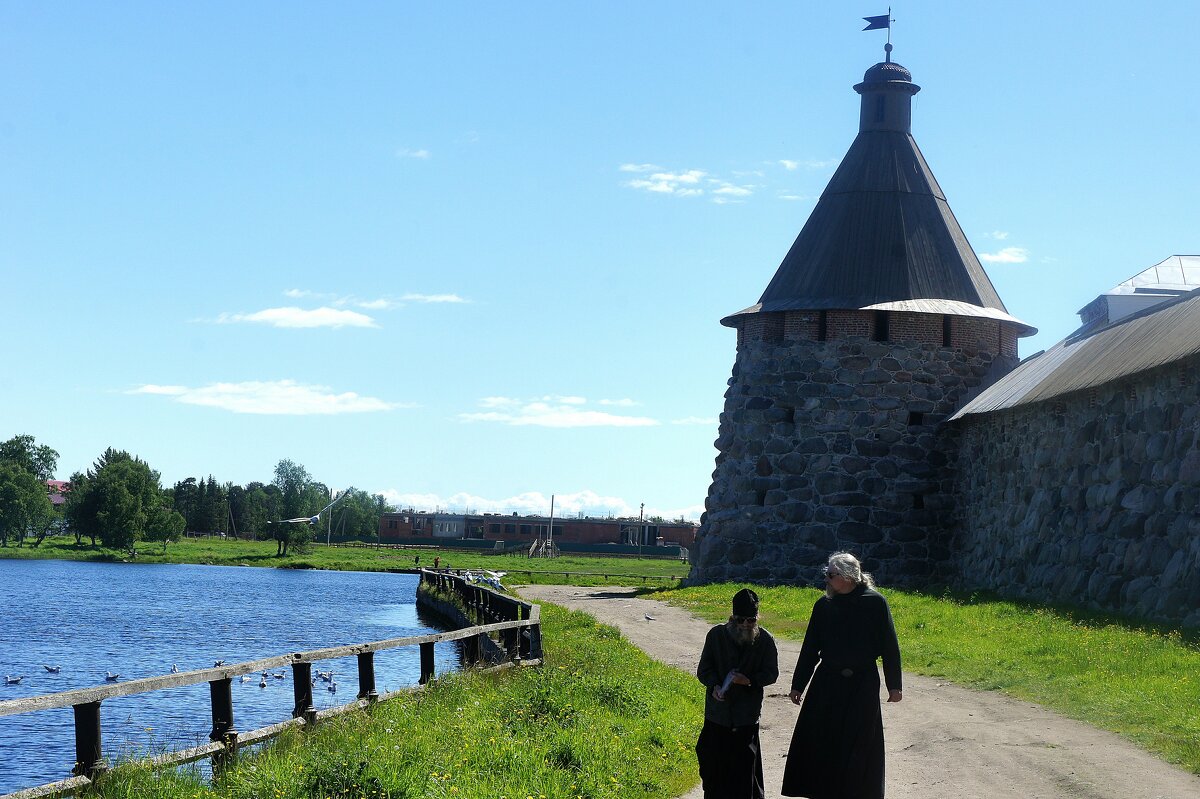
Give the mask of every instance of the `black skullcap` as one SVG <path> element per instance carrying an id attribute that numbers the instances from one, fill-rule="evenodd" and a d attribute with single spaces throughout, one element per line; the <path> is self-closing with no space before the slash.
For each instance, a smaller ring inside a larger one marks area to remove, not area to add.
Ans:
<path id="1" fill-rule="evenodd" d="M 747 588 L 743 588 L 734 595 L 732 602 L 732 609 L 733 615 L 746 616 L 758 616 L 759 598 L 755 592 Z"/>

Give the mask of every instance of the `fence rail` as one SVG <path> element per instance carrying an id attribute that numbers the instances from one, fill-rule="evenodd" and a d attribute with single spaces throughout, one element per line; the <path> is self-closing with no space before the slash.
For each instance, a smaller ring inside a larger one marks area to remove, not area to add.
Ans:
<path id="1" fill-rule="evenodd" d="M 433 646 L 437 643 L 463 640 L 465 665 L 474 666 L 485 662 L 502 668 L 516 664 L 533 665 L 541 662 L 540 607 L 472 583 L 457 574 L 421 570 L 421 585 L 455 596 L 475 619 L 486 623 L 447 632 L 381 640 L 280 655 L 253 661 L 0 702 L 0 717 L 65 707 L 74 708 L 76 759 L 72 777 L 4 795 L 0 799 L 28 799 L 75 794 L 87 786 L 105 770 L 101 744 L 100 704 L 106 699 L 205 683 L 209 683 L 212 725 L 208 744 L 162 754 L 147 761 L 156 767 L 167 767 L 212 757 L 214 771 L 220 769 L 235 756 L 238 748 L 263 742 L 292 727 L 310 726 L 322 720 L 414 689 L 405 689 L 380 695 L 375 686 L 374 653 L 407 646 L 420 648 L 420 687 L 435 677 Z M 294 708 L 289 720 L 242 734 L 235 729 L 231 685 L 235 677 L 284 666 L 292 667 Z M 318 712 L 313 705 L 312 664 L 352 655 L 357 656 L 359 690 L 355 701 Z M 492 646 L 490 656 L 484 656 L 484 639 L 498 633 L 502 646 Z"/>

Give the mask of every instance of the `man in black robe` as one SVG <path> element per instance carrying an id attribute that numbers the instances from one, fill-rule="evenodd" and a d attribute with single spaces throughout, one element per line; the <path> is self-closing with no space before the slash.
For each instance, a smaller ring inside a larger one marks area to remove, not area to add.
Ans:
<path id="1" fill-rule="evenodd" d="M 825 569 L 826 595 L 817 601 L 812 612 L 793 677 L 789 696 L 794 703 L 803 702 L 787 757 L 782 786 L 782 795 L 822 799 L 884 799 L 884 744 L 877 659 L 882 659 L 889 703 L 902 701 L 902 676 L 899 646 L 888 602 L 874 588 L 874 582 L 852 554 L 841 552 L 831 556 Z"/>
<path id="2" fill-rule="evenodd" d="M 771 634 L 757 625 L 759 598 L 751 589 L 742 589 L 733 597 L 732 614 L 727 622 L 713 627 L 707 635 L 697 669 L 697 678 L 706 687 L 705 720 L 696 748 L 705 799 L 764 799 L 763 772 L 759 740 L 759 723 L 765 687 L 778 679 L 778 660 L 776 644 Z"/>

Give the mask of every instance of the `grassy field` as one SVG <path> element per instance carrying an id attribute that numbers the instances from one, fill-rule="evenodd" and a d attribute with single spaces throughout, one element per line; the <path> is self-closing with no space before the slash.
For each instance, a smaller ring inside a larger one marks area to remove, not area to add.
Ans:
<path id="1" fill-rule="evenodd" d="M 532 558 L 515 554 L 494 554 L 447 548 L 416 548 L 406 549 L 313 545 L 307 553 L 276 557 L 277 545 L 272 541 L 245 541 L 228 538 L 188 538 L 171 544 L 164 550 L 161 544 L 140 544 L 135 563 L 177 563 L 366 571 L 410 570 L 416 567 L 414 559 L 419 557 L 421 566 L 432 567 L 436 556 L 442 568 L 481 569 L 510 572 L 515 580 L 526 583 L 568 583 L 582 585 L 622 584 L 628 585 L 663 584 L 686 575 L 688 566 L 673 559 L 563 555 L 552 559 Z M 42 558 L 107 562 L 131 561 L 128 552 L 74 544 L 74 538 L 48 538 L 38 549 L 27 546 L 0 548 L 0 558 Z"/>
<path id="2" fill-rule="evenodd" d="M 679 796 L 698 782 L 692 749 L 702 720 L 702 692 L 692 676 L 653 661 L 623 639 L 613 628 L 596 624 L 592 617 L 546 604 L 542 612 L 546 665 L 489 675 L 472 672 L 448 675 L 425 690 L 380 704 L 367 713 L 346 714 L 307 733 L 289 733 L 256 756 L 242 758 L 211 787 L 188 769 L 155 773 L 138 764 L 126 764 L 107 775 L 94 795 L 103 799 L 263 798 L 294 797 L 397 799 L 428 797 L 447 799 L 614 799 L 633 796 L 657 799 Z"/>
<path id="3" fill-rule="evenodd" d="M 900 641 L 905 671 L 936 677 L 983 690 L 998 691 L 1054 709 L 1068 716 L 1121 735 L 1167 760 L 1200 775 L 1200 715 L 1195 708 L 1200 689 L 1200 634 L 1127 624 L 1113 618 L 980 597 L 938 596 L 882 589 L 890 603 Z M 816 588 L 755 587 L 761 598 L 762 625 L 782 638 L 802 638 L 812 605 L 822 595 Z M 739 586 L 717 585 L 657 591 L 650 596 L 687 608 L 700 617 L 715 621 L 727 618 L 729 599 Z"/>

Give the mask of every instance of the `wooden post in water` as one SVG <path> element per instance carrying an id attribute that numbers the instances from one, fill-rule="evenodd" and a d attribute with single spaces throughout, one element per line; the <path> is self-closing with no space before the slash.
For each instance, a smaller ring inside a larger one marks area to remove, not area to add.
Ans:
<path id="1" fill-rule="evenodd" d="M 315 718 L 316 711 L 313 705 L 313 696 L 311 663 L 305 662 L 297 662 L 292 664 L 293 676 L 293 685 L 295 704 L 292 714 L 294 718 L 302 717 L 311 723 Z"/>
<path id="2" fill-rule="evenodd" d="M 374 658 L 374 652 L 362 652 L 357 654 L 358 665 L 359 689 L 357 699 L 365 699 L 369 702 L 375 702 L 378 698 L 375 681 Z"/>
<path id="3" fill-rule="evenodd" d="M 229 764 L 236 753 L 238 733 L 234 727 L 233 718 L 233 706 L 231 689 L 232 677 L 209 681 L 211 709 L 213 727 L 210 733 L 210 741 L 221 742 L 224 746 L 223 750 L 213 755 L 212 764 L 214 772 L 218 772 Z"/>
<path id="4" fill-rule="evenodd" d="M 76 748 L 76 760 L 72 773 L 78 776 L 93 778 L 104 770 L 102 759 L 101 739 L 100 700 L 73 706 L 74 713 Z"/>
<path id="5" fill-rule="evenodd" d="M 420 644 L 420 676 L 419 683 L 423 685 L 429 682 L 434 676 L 434 646 L 433 642 L 425 642 Z"/>

